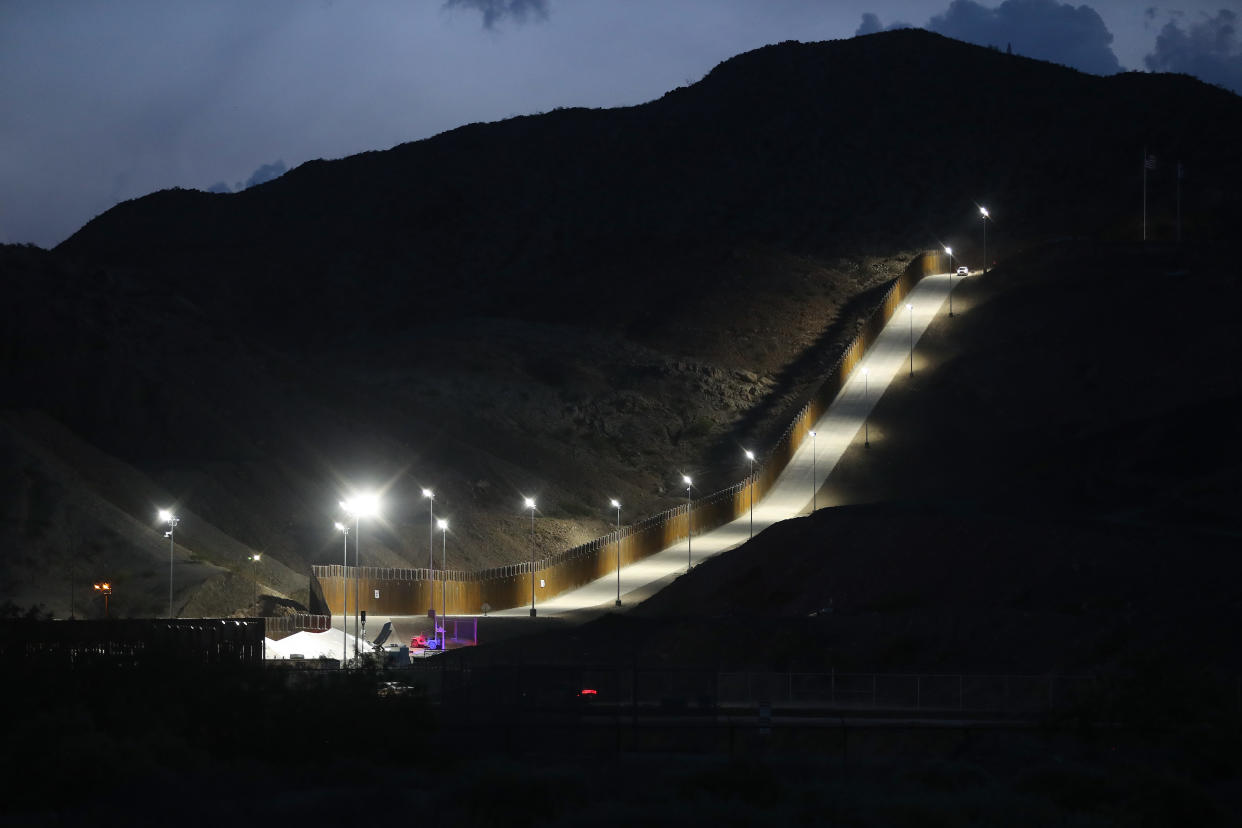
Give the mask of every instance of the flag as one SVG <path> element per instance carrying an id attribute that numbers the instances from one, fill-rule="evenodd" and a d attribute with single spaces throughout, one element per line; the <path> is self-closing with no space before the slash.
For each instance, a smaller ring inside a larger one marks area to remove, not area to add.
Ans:
<path id="1" fill-rule="evenodd" d="M 1155 155 L 1145 155 L 1144 167 L 1148 170 L 1155 170 L 1157 165 L 1157 159 Z"/>

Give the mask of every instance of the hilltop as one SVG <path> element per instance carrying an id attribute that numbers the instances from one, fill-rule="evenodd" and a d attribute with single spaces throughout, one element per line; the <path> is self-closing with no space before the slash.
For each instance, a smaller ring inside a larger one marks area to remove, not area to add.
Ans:
<path id="1" fill-rule="evenodd" d="M 472 567 L 523 559 L 531 553 L 519 498 L 533 493 L 541 504 L 535 544 L 542 553 L 585 540 L 609 526 L 608 497 L 621 497 L 627 519 L 665 507 L 678 473 L 689 470 L 710 489 L 742 476 L 741 445 L 764 450 L 885 285 L 917 251 L 949 242 L 968 264 L 981 260 L 976 201 L 994 207 L 988 258 L 1006 258 L 1043 238 L 1136 238 L 1143 146 L 1188 165 L 1183 231 L 1189 239 L 1229 238 L 1242 215 L 1231 184 L 1241 179 L 1242 102 L 1230 94 L 1183 77 L 1134 75 L 1099 78 L 912 30 L 828 43 L 773 45 L 724 62 L 701 81 L 641 106 L 615 110 L 564 110 L 459 129 L 390 150 L 304 165 L 274 181 L 234 195 L 169 190 L 116 206 L 51 252 L 7 247 L 0 258 L 11 299 L 6 306 L 4 433 L 15 500 L 2 598 L 69 614 L 63 560 L 87 561 L 86 580 L 123 568 L 131 580 L 113 606 L 128 614 L 158 613 L 163 599 L 155 507 L 173 501 L 186 513 L 180 561 L 194 572 L 178 597 L 185 612 L 224 613 L 251 601 L 249 553 L 263 551 L 262 592 L 303 601 L 306 566 L 340 560 L 333 505 L 347 485 L 389 485 L 385 521 L 367 530 L 363 564 L 415 567 L 426 559 L 427 523 L 419 488 L 433 485 L 453 526 L 450 565 Z M 1166 170 L 1149 178 L 1151 234 L 1172 236 L 1172 179 Z"/>

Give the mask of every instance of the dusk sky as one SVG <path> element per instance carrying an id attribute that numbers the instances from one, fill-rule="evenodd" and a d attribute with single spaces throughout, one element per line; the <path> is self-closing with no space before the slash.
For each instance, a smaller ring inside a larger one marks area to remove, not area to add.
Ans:
<path id="1" fill-rule="evenodd" d="M 335 158 L 427 137 L 459 125 L 570 106 L 608 107 L 638 104 L 695 81 L 730 56 L 774 42 L 838 39 L 905 24 L 1102 74 L 1128 69 L 1185 72 L 1242 93 L 1242 57 L 1237 0 L 1179 0 L 1166 7 L 1128 0 L 1098 0 L 1075 6 L 1051 0 L 612 0 L 127 0 L 0 0 L 0 242 L 54 246 L 96 215 L 121 201 L 171 186 L 235 191 L 316 158 Z"/>

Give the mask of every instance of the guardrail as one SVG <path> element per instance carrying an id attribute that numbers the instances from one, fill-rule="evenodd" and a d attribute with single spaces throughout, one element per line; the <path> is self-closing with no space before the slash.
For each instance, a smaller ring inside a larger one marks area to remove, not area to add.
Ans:
<path id="1" fill-rule="evenodd" d="M 945 255 L 930 251 L 918 255 L 891 285 L 856 335 L 748 478 L 694 501 L 658 513 L 589 542 L 540 559 L 475 571 L 363 567 L 359 568 L 336 565 L 312 566 L 310 589 L 311 607 L 336 615 L 353 599 L 347 594 L 357 588 L 362 609 L 372 614 L 391 615 L 421 614 L 441 604 L 441 588 L 450 614 L 479 614 L 485 604 L 494 610 L 523 606 L 529 602 L 531 578 L 539 581 L 542 600 L 591 582 L 617 569 L 653 555 L 690 535 L 712 530 L 746 514 L 752 496 L 757 503 L 770 491 L 815 422 L 825 412 L 867 350 L 915 284 L 926 275 L 944 270 Z"/>

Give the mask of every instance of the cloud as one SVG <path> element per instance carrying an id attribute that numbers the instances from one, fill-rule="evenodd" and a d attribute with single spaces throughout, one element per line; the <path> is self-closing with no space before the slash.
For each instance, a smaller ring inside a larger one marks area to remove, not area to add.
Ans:
<path id="1" fill-rule="evenodd" d="M 283 160 L 278 160 L 272 163 L 262 165 L 246 180 L 243 190 L 274 179 L 284 174 L 287 170 Z"/>
<path id="2" fill-rule="evenodd" d="M 496 23 L 510 18 L 518 23 L 524 23 L 529 17 L 541 22 L 548 17 L 548 0 L 445 0 L 443 8 L 447 9 L 460 8 L 481 12 L 484 28 L 493 28 Z"/>
<path id="3" fill-rule="evenodd" d="M 882 25 L 878 16 L 872 13 L 863 13 L 861 24 L 855 32 L 855 36 L 858 36 L 877 33 L 883 31 L 890 31 L 900 29 L 916 28 L 912 24 L 901 22 L 896 22 L 886 27 Z"/>
<path id="4" fill-rule="evenodd" d="M 1230 10 L 1222 9 L 1213 17 L 1206 16 L 1189 24 L 1185 31 L 1173 19 L 1166 23 L 1157 36 L 1155 50 L 1143 60 L 1150 71 L 1183 73 L 1196 76 L 1207 82 L 1218 85 L 1242 95 L 1242 46 L 1237 37 L 1237 15 Z"/>
<path id="5" fill-rule="evenodd" d="M 206 188 L 205 192 L 214 193 L 225 193 L 240 192 L 279 177 L 286 172 L 287 168 L 283 160 L 278 160 L 269 164 L 264 164 L 257 168 L 245 182 L 238 182 L 231 186 L 224 181 L 219 181 Z"/>
<path id="6" fill-rule="evenodd" d="M 1120 71 L 1121 67 L 1111 47 L 1114 38 L 1096 11 L 1088 5 L 1073 6 L 1052 0 L 1005 0 L 996 9 L 989 9 L 972 0 L 953 0 L 945 12 L 932 17 L 927 26 L 929 30 L 957 39 L 977 44 L 1011 48 L 1016 53 L 1069 66 L 1090 73 L 1108 75 Z"/>

